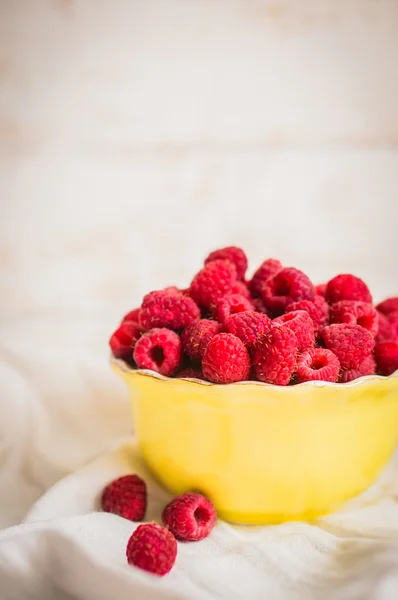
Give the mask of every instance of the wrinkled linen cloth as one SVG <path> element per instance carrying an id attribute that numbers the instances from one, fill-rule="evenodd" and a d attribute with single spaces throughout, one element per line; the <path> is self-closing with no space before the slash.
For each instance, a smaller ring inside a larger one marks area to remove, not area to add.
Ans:
<path id="1" fill-rule="evenodd" d="M 159 578 L 128 566 L 125 556 L 126 544 L 136 525 L 119 517 L 99 512 L 99 496 L 105 484 L 114 478 L 128 472 L 140 473 L 148 483 L 149 503 L 146 519 L 159 521 L 162 508 L 171 496 L 152 479 L 142 462 L 133 438 L 133 426 L 127 392 L 109 367 L 106 352 L 106 334 L 111 324 L 85 319 L 83 323 L 36 315 L 36 317 L 3 322 L 0 331 L 0 370 L 1 392 L 0 433 L 0 594 L 0 600 L 162 600 L 259 599 L 280 600 L 394 600 L 398 599 L 398 455 L 393 458 L 377 483 L 361 496 L 347 503 L 339 512 L 310 523 L 293 522 L 267 527 L 233 526 L 220 520 L 209 537 L 198 543 L 179 543 L 176 565 L 166 577 Z"/>

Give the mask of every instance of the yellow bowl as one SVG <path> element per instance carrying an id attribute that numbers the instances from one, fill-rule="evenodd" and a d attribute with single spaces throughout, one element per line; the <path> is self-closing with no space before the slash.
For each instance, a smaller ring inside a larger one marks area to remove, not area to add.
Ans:
<path id="1" fill-rule="evenodd" d="M 220 517 L 235 523 L 258 524 L 276 523 L 288 520 L 308 520 L 335 510 L 346 500 L 361 492 L 374 482 L 393 452 L 398 436 L 398 372 L 389 377 L 367 376 L 346 384 L 311 382 L 288 387 L 282 387 L 256 382 L 217 385 L 197 380 L 167 378 L 150 371 L 129 369 L 123 362 L 113 359 L 113 366 L 127 384 L 132 399 L 138 445 L 148 466 L 162 484 L 177 494 L 192 490 L 201 491 L 213 501 Z"/>

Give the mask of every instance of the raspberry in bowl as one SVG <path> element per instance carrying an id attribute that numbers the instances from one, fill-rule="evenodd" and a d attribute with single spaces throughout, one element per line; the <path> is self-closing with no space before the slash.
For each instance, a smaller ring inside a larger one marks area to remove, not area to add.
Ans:
<path id="1" fill-rule="evenodd" d="M 255 284 L 245 278 L 245 261 L 241 251 L 228 248 L 210 255 L 188 289 L 167 288 L 144 302 L 145 311 L 132 311 L 133 318 L 116 337 L 112 336 L 113 367 L 127 384 L 132 400 L 137 440 L 144 459 L 159 481 L 176 494 L 199 491 L 212 501 L 220 517 L 235 523 L 276 523 L 288 520 L 308 520 L 335 510 L 345 501 L 366 489 L 376 480 L 394 450 L 398 436 L 398 347 L 394 298 L 382 306 L 394 307 L 389 313 L 373 307 L 371 294 L 363 281 L 351 275 L 338 276 L 323 286 L 321 295 L 304 273 L 270 258 L 255 273 Z M 227 298 L 235 294 L 237 282 L 249 303 Z M 221 305 L 232 309 L 232 315 L 216 309 Z M 380 329 L 383 322 L 383 337 L 379 339 Z"/>

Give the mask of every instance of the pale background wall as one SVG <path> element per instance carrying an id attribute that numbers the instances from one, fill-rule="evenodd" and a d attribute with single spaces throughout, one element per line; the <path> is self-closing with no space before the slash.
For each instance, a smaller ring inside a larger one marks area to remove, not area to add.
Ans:
<path id="1" fill-rule="evenodd" d="M 0 0 L 0 175 L 1 197 L 0 254 L 1 259 L 0 302 L 2 310 L 38 309 L 92 311 L 115 315 L 135 304 L 145 291 L 172 282 L 186 284 L 209 249 L 232 242 L 246 246 L 254 267 L 263 257 L 274 255 L 307 271 L 318 281 L 343 269 L 363 275 L 379 295 L 397 292 L 398 250 L 396 238 L 398 209 L 398 0 L 87 0 Z"/>

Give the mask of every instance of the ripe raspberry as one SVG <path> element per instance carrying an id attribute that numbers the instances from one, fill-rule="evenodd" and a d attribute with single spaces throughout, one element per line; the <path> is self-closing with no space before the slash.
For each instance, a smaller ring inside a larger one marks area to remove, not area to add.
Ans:
<path id="1" fill-rule="evenodd" d="M 251 311 L 247 311 L 231 315 L 225 322 L 225 330 L 239 338 L 247 347 L 251 346 L 259 336 L 267 331 L 272 322 L 268 316 L 264 314 Z"/>
<path id="2" fill-rule="evenodd" d="M 328 322 L 329 306 L 323 298 L 322 296 L 315 296 L 313 300 L 304 300 L 288 304 L 285 311 L 288 313 L 295 311 L 304 311 L 308 313 L 313 322 L 314 328 L 316 333 L 325 326 Z"/>
<path id="3" fill-rule="evenodd" d="M 204 379 L 203 374 L 200 368 L 189 367 L 185 367 L 187 368 L 183 369 L 176 374 L 175 377 L 180 378 L 200 379 Z"/>
<path id="4" fill-rule="evenodd" d="M 223 325 L 230 315 L 253 310 L 253 305 L 248 299 L 243 296 L 239 294 L 227 294 L 227 295 L 219 299 L 213 309 L 213 317 L 219 321 Z"/>
<path id="5" fill-rule="evenodd" d="M 373 375 L 375 372 L 376 364 L 374 359 L 372 355 L 370 355 L 359 365 L 360 366 L 356 369 L 343 370 L 340 375 L 339 380 L 340 383 L 346 383 L 350 381 L 354 380 L 360 377 L 368 375 Z"/>
<path id="6" fill-rule="evenodd" d="M 207 346 L 203 355 L 202 370 L 205 378 L 214 383 L 232 383 L 248 379 L 250 371 L 250 358 L 247 350 L 241 340 L 235 336 L 229 333 L 219 333 L 213 337 Z"/>
<path id="7" fill-rule="evenodd" d="M 379 319 L 377 311 L 372 304 L 359 301 L 343 300 L 330 305 L 330 323 L 338 323 L 357 324 L 368 330 L 372 335 L 376 335 L 379 327 Z"/>
<path id="8" fill-rule="evenodd" d="M 122 323 L 112 335 L 109 341 L 109 344 L 113 355 L 117 358 L 121 358 L 128 361 L 131 361 L 133 357 L 133 351 L 137 341 L 141 336 L 141 330 L 138 324 L 134 322 L 127 321 Z"/>
<path id="9" fill-rule="evenodd" d="M 394 312 L 398 312 L 398 297 L 391 297 L 378 304 L 376 307 L 377 310 L 385 315 L 389 315 L 389 314 Z"/>
<path id="10" fill-rule="evenodd" d="M 296 367 L 296 360 L 298 348 L 296 337 L 292 330 L 284 325 L 271 325 L 269 329 L 256 340 L 252 353 L 254 369 L 257 379 L 264 382 L 284 386 L 288 384 Z"/>
<path id="11" fill-rule="evenodd" d="M 138 526 L 130 538 L 127 545 L 126 551 L 126 555 L 128 563 L 146 571 L 153 573 L 159 576 L 163 576 L 169 572 L 175 563 L 177 552 L 177 543 L 175 538 L 172 533 L 165 528 L 155 523 L 147 523 Z"/>
<path id="12" fill-rule="evenodd" d="M 375 357 L 378 371 L 381 375 L 388 376 L 395 372 L 398 368 L 398 343 L 386 341 L 376 344 L 374 352 Z"/>
<path id="13" fill-rule="evenodd" d="M 197 304 L 204 308 L 210 308 L 221 297 L 231 292 L 232 287 L 236 280 L 236 269 L 230 262 L 222 260 L 214 260 L 206 265 L 194 278 L 190 287 L 190 295 Z"/>
<path id="14" fill-rule="evenodd" d="M 315 286 L 315 294 L 320 296 L 325 297 L 327 283 L 322 283 Z"/>
<path id="15" fill-rule="evenodd" d="M 374 340 L 371 334 L 365 329 L 359 325 L 337 324 L 326 326 L 322 331 L 322 336 L 326 347 L 336 354 L 343 369 L 356 369 L 372 351 L 374 346 Z"/>
<path id="16" fill-rule="evenodd" d="M 266 307 L 271 310 L 280 314 L 284 312 L 288 304 L 293 302 L 307 299 L 312 300 L 315 295 L 314 286 L 306 275 L 301 271 L 297 269 L 288 267 L 281 270 L 264 282 L 261 291 L 262 298 Z"/>
<path id="17" fill-rule="evenodd" d="M 238 280 L 243 280 L 247 269 L 248 263 L 246 255 L 242 249 L 234 246 L 231 246 L 220 249 L 214 251 L 209 254 L 205 261 L 205 265 L 206 265 L 215 260 L 224 260 L 228 261 L 235 266 Z"/>
<path id="18" fill-rule="evenodd" d="M 147 500 L 146 484 L 138 475 L 127 475 L 119 478 L 110 483 L 104 490 L 101 499 L 102 509 L 106 512 L 112 513 L 133 521 L 141 521 L 145 515 Z"/>
<path id="19" fill-rule="evenodd" d="M 382 313 L 378 312 L 379 324 L 378 331 L 376 337 L 376 342 L 391 341 L 398 342 L 398 328 L 394 326 L 392 322 Z"/>
<path id="20" fill-rule="evenodd" d="M 131 322 L 136 322 L 138 325 L 139 320 L 139 316 L 140 308 L 136 308 L 129 312 L 123 317 L 122 322 L 123 323 L 128 321 Z"/>
<path id="21" fill-rule="evenodd" d="M 181 361 L 182 347 L 180 337 L 174 332 L 165 328 L 153 328 L 142 336 L 135 345 L 134 354 L 134 360 L 139 368 L 153 370 L 165 376 L 171 376 L 179 369 Z"/>
<path id="22" fill-rule="evenodd" d="M 185 493 L 173 499 L 164 509 L 162 515 L 162 519 L 164 524 L 178 540 L 189 541 L 195 541 L 200 540 L 208 536 L 216 523 L 217 519 L 216 511 L 212 503 L 206 498 L 200 494 L 194 493 Z"/>
<path id="23" fill-rule="evenodd" d="M 298 382 L 313 381 L 322 381 L 335 382 L 338 380 L 340 368 L 340 362 L 334 353 L 329 350 L 322 348 L 313 348 L 303 353 L 298 359 L 296 377 Z"/>
<path id="24" fill-rule="evenodd" d="M 222 325 L 215 321 L 205 319 L 201 319 L 195 323 L 185 328 L 181 335 L 182 347 L 184 352 L 190 357 L 195 360 L 201 361 L 205 350 L 208 344 L 213 337 L 221 331 Z"/>
<path id="25" fill-rule="evenodd" d="M 291 311 L 273 320 L 274 325 L 284 325 L 293 331 L 297 339 L 298 351 L 302 352 L 314 346 L 315 340 L 314 324 L 308 312 L 298 310 L 300 311 Z"/>
<path id="26" fill-rule="evenodd" d="M 250 300 L 251 300 L 251 296 L 246 282 L 237 280 L 237 281 L 233 283 L 231 290 L 232 295 L 233 294 L 239 294 Z"/>
<path id="27" fill-rule="evenodd" d="M 267 314 L 267 310 L 262 299 L 260 298 L 253 298 L 252 301 L 254 309 L 257 312 Z"/>
<path id="28" fill-rule="evenodd" d="M 274 275 L 283 268 L 279 260 L 273 259 L 272 258 L 264 261 L 257 270 L 248 284 L 250 290 L 253 296 L 256 297 L 261 295 L 261 289 L 264 282 L 270 277 Z"/>
<path id="29" fill-rule="evenodd" d="M 144 297 L 139 316 L 139 322 L 142 329 L 147 330 L 157 327 L 164 327 L 179 330 L 194 322 L 200 318 L 200 311 L 198 307 L 192 299 L 177 292 L 169 289 L 167 290 L 151 292 Z"/>
<path id="30" fill-rule="evenodd" d="M 326 300 L 331 304 L 335 303 L 341 300 L 351 300 L 372 303 L 372 297 L 366 284 L 359 278 L 350 274 L 339 274 L 327 283 L 325 295 Z"/>

